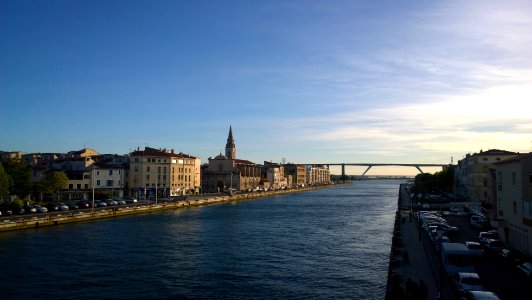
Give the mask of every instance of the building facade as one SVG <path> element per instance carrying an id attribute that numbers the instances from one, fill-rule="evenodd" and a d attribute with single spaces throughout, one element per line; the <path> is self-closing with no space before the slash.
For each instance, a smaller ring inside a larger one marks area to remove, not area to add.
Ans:
<path id="1" fill-rule="evenodd" d="M 245 191 L 253 190 L 259 186 L 261 178 L 261 166 L 247 160 L 237 159 L 236 150 L 236 146 L 232 131 L 232 127 L 230 127 L 225 150 L 225 156 L 220 154 L 214 158 L 209 158 L 208 164 L 202 167 L 202 192 L 207 193 L 216 193 L 223 192 L 228 190 Z"/>
<path id="2" fill-rule="evenodd" d="M 466 201 L 475 202 L 481 202 L 483 206 L 489 208 L 494 205 L 495 199 L 490 186 L 490 182 L 491 178 L 490 173 L 490 169 L 494 168 L 494 164 L 501 161 L 514 157 L 518 154 L 516 153 L 502 150 L 492 149 L 487 151 L 473 154 L 467 154 L 465 158 L 458 161 L 455 171 L 454 190 L 457 195 L 463 197 Z"/>
<path id="3" fill-rule="evenodd" d="M 156 149 L 147 147 L 142 151 L 138 149 L 130 154 L 128 184 L 131 196 L 143 199 L 149 199 L 157 197 L 169 197 L 199 192 L 201 185 L 200 171 L 201 165 L 199 158 L 186 154 L 180 153 L 176 153 L 172 150 L 162 149 Z"/>
<path id="4" fill-rule="evenodd" d="M 497 216 L 496 223 L 503 240 L 507 245 L 529 256 L 532 256 L 532 153 L 527 154 L 521 154 L 513 158 L 496 163 L 495 168 L 497 187 Z"/>
<path id="5" fill-rule="evenodd" d="M 290 186 L 293 188 L 301 187 L 305 186 L 307 180 L 306 179 L 306 168 L 304 165 L 286 164 L 284 166 L 285 173 L 287 177 L 291 176 L 292 180 Z"/>
<path id="6" fill-rule="evenodd" d="M 307 165 L 306 168 L 306 176 L 307 184 L 311 185 L 322 184 L 328 184 L 331 182 L 330 177 L 330 171 L 328 166 L 320 165 Z"/>

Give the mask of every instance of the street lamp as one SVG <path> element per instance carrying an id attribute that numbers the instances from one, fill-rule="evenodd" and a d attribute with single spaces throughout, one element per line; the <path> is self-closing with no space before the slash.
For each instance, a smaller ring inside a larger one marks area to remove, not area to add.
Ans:
<path id="1" fill-rule="evenodd" d="M 94 181 L 94 165 L 91 170 L 91 178 L 92 194 L 92 213 L 94 213 L 95 196 Z"/>
<path id="2" fill-rule="evenodd" d="M 443 296 L 443 269 L 444 268 L 440 267 L 440 284 L 439 282 L 440 288 L 440 292 L 439 299 L 445 299 Z M 436 231 L 438 239 L 438 241 L 440 249 L 441 251 L 441 241 L 444 231 L 440 228 L 439 227 Z"/>

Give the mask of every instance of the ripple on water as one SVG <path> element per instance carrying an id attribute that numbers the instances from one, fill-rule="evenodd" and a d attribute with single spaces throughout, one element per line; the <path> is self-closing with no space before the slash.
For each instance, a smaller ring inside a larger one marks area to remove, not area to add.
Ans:
<path id="1" fill-rule="evenodd" d="M 363 181 L 350 186 L 228 204 L 216 205 L 84 223 L 0 235 L 0 265 L 2 272 L 0 287 L 0 298 L 27 299 L 230 299 L 382 299 L 385 293 L 391 235 L 394 220 L 399 181 Z"/>

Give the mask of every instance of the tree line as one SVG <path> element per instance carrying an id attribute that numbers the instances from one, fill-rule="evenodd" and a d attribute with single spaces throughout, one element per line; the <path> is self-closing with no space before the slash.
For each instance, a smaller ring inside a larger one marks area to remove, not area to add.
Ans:
<path id="1" fill-rule="evenodd" d="M 0 164 L 0 202 L 4 203 L 9 202 L 15 202 L 15 203 L 29 201 L 36 198 L 41 202 L 45 200 L 52 201 L 54 193 L 58 202 L 61 190 L 68 184 L 68 177 L 64 171 L 51 171 L 45 172 L 43 179 L 38 182 L 33 182 L 32 177 L 32 170 L 25 160 L 2 160 Z M 16 197 L 13 201 L 12 196 Z"/>

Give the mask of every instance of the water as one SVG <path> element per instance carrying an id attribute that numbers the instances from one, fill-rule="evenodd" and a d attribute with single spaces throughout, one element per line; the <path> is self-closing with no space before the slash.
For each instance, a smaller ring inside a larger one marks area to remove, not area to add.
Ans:
<path id="1" fill-rule="evenodd" d="M 4 233 L 0 233 L 0 299 L 383 299 L 385 294 L 390 246 L 400 181 L 361 181 L 349 186 L 234 203 L 192 208 L 54 227 Z"/>

